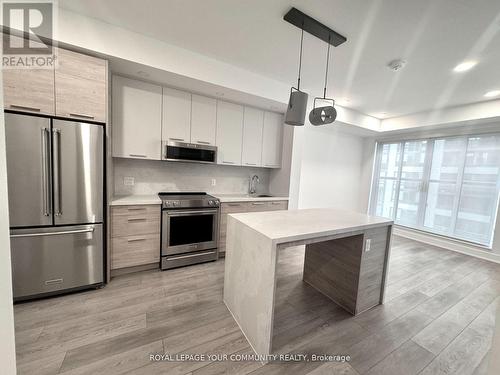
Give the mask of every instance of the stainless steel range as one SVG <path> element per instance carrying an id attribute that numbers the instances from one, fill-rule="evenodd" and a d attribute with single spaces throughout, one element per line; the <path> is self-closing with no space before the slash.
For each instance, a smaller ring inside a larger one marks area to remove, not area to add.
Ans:
<path id="1" fill-rule="evenodd" d="M 220 203 L 218 199 L 205 193 L 198 192 L 186 193 L 162 193 L 158 194 L 162 201 L 161 246 L 161 266 L 162 270 L 203 262 L 217 260 L 218 256 L 218 241 L 219 207 Z"/>

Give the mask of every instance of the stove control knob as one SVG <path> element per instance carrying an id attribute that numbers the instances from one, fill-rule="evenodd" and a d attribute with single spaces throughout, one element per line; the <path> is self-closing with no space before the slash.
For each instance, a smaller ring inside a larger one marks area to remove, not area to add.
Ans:
<path id="1" fill-rule="evenodd" d="M 208 203 L 211 207 L 212 206 L 214 205 L 214 201 L 213 200 L 209 200 Z"/>
<path id="2" fill-rule="evenodd" d="M 179 206 L 180 204 L 180 202 L 178 201 L 174 201 L 173 204 L 175 206 Z"/>
<path id="3" fill-rule="evenodd" d="M 171 202 L 170 201 L 166 201 L 165 204 L 165 206 L 170 207 L 171 206 Z"/>

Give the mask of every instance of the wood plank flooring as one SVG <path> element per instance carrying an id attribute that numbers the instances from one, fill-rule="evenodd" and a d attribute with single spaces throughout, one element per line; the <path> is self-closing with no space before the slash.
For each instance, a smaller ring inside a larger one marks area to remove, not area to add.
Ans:
<path id="1" fill-rule="evenodd" d="M 394 236 L 385 303 L 354 318 L 302 281 L 304 247 L 286 249 L 280 253 L 273 347 L 274 353 L 335 354 L 352 356 L 350 362 L 275 362 L 264 365 L 258 362 L 234 362 L 222 361 L 202 362 L 188 361 L 184 362 L 150 361 L 150 354 L 249 354 L 253 352 L 222 301 L 224 260 L 164 272 L 150 271 L 117 277 L 103 289 L 15 305 L 16 341 L 19 374 L 186 374 L 197 375 L 220 374 L 307 374 L 312 375 L 335 374 L 381 374 L 385 375 L 438 374 L 486 374 L 497 306 L 500 299 L 500 265 L 459 254 Z"/>

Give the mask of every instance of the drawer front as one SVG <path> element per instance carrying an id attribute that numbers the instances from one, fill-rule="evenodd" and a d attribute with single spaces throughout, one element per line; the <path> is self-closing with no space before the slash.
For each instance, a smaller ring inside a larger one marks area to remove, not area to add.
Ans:
<path id="1" fill-rule="evenodd" d="M 288 206 L 288 201 L 269 201 L 271 202 L 266 202 L 267 204 L 267 210 L 271 211 L 280 210 L 287 210 Z"/>
<path id="2" fill-rule="evenodd" d="M 243 213 L 248 211 L 248 202 L 232 202 L 230 203 L 222 203 L 221 206 L 221 213 Z"/>
<path id="3" fill-rule="evenodd" d="M 161 214 L 161 205 L 131 205 L 127 206 L 112 206 L 112 216 L 119 216 L 126 215 L 130 216 L 145 215 L 151 216 L 158 215 L 158 218 Z"/>
<path id="4" fill-rule="evenodd" d="M 159 215 L 144 215 L 139 214 L 131 216 L 121 215 L 114 216 L 112 222 L 112 237 L 132 236 L 146 234 L 151 234 L 160 233 L 160 219 Z"/>
<path id="5" fill-rule="evenodd" d="M 113 238 L 112 245 L 111 268 L 116 269 L 127 267 L 136 266 L 158 262 L 160 258 L 160 238 L 159 234 L 150 234 L 146 235 L 132 236 Z"/>
<path id="6" fill-rule="evenodd" d="M 260 202 L 250 202 L 248 211 L 251 212 L 259 212 L 266 211 L 270 210 L 268 208 L 267 202 L 261 201 L 263 202 L 258 201 Z"/>

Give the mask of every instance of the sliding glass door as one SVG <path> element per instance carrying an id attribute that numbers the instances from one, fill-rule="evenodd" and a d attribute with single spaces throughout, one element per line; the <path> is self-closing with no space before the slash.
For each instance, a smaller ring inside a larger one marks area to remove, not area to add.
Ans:
<path id="1" fill-rule="evenodd" d="M 372 197 L 371 214 L 392 218 L 397 224 L 490 246 L 497 212 L 500 185 L 500 135 L 481 135 L 392 142 L 379 144 L 376 159 Z"/>

